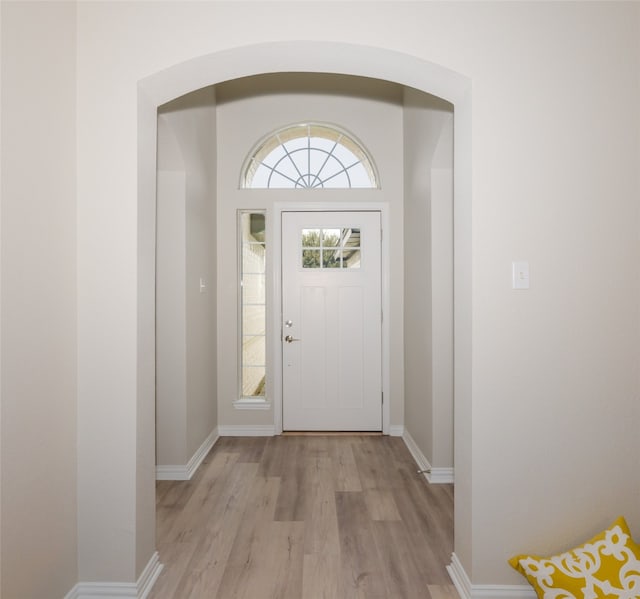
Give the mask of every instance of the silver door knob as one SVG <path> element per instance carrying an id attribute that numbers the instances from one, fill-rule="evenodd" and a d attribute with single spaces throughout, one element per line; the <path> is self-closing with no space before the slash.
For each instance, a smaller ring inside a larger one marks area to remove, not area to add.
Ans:
<path id="1" fill-rule="evenodd" d="M 284 339 L 287 343 L 291 343 L 294 341 L 299 341 L 300 339 L 295 338 L 294 339 L 292 335 L 286 335 Z"/>

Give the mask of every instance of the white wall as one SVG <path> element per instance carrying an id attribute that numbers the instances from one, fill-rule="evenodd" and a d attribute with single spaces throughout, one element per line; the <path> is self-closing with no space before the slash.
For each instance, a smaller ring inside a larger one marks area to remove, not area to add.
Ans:
<path id="1" fill-rule="evenodd" d="M 416 91 L 405 90 L 403 125 L 405 184 L 405 241 L 405 300 L 404 323 L 405 351 L 405 427 L 429 462 L 433 465 L 433 410 L 432 293 L 431 203 L 431 163 L 434 149 L 439 133 L 423 114 L 429 114 L 425 105 L 425 96 Z"/>
<path id="2" fill-rule="evenodd" d="M 453 312 L 453 200 L 454 196 L 452 158 L 453 114 L 444 125 L 435 153 L 431 173 L 431 211 L 432 229 L 431 233 L 432 251 L 432 348 L 433 371 L 432 375 L 433 393 L 433 423 L 434 437 L 432 466 L 446 468 L 454 466 L 454 421 L 453 417 L 454 377 L 453 351 L 454 347 Z"/>
<path id="3" fill-rule="evenodd" d="M 502 558 L 523 548 L 539 552 L 558 551 L 590 535 L 620 513 L 628 515 L 635 537 L 640 535 L 638 448 L 639 384 L 637 372 L 639 283 L 634 264 L 639 251 L 638 222 L 638 30 L 637 5 L 578 4 L 550 6 L 514 5 L 502 11 L 496 5 L 487 11 L 500 25 L 500 44 L 486 44 L 474 69 L 473 232 L 473 559 L 470 568 L 475 583 L 518 580 L 509 574 Z M 511 260 L 529 260 L 531 267 L 531 290 L 522 292 L 511 289 Z M 592 40 L 607 40 L 606 48 Z M 486 35 L 494 29 L 485 23 Z"/>
<path id="4" fill-rule="evenodd" d="M 188 461 L 186 443 L 187 366 L 186 361 L 186 278 L 185 171 L 175 171 L 159 170 L 157 182 L 157 231 L 156 306 L 156 459 L 157 465 L 185 465 Z M 159 118 L 159 131 L 163 127 Z"/>
<path id="5" fill-rule="evenodd" d="M 158 127 L 157 238 L 157 303 L 156 326 L 157 461 L 159 465 L 186 465 L 217 424 L 216 378 L 216 292 L 215 181 L 216 157 L 215 96 L 212 88 L 207 88 L 183 97 L 161 108 Z M 204 283 L 204 291 L 200 286 L 201 279 Z"/>
<path id="6" fill-rule="evenodd" d="M 404 241 L 405 251 L 405 302 L 404 325 L 405 349 L 405 427 L 433 468 L 451 468 L 453 464 L 453 287 L 453 157 L 452 150 L 453 128 L 452 106 L 447 102 L 412 89 L 405 89 L 403 127 L 405 183 Z"/>
<path id="7" fill-rule="evenodd" d="M 1 596 L 5 599 L 38 599 L 64 596 L 77 579 L 76 422 L 76 253 L 75 34 L 75 6 L 71 3 L 1 3 L 2 32 L 1 63 L 2 88 L 1 153 L 2 266 L 1 457 L 2 486 L 1 503 Z"/>
<path id="8" fill-rule="evenodd" d="M 238 398 L 237 381 L 237 289 L 236 232 L 236 214 L 238 209 L 267 209 L 267 222 L 275 218 L 274 202 L 328 202 L 338 209 L 346 202 L 384 202 L 388 205 L 390 221 L 391 258 L 390 287 L 391 356 L 390 375 L 391 424 L 402 424 L 403 413 L 402 296 L 402 220 L 402 121 L 400 87 L 373 80 L 321 75 L 281 74 L 248 78 L 220 85 L 217 90 L 218 108 L 218 307 L 219 329 L 218 370 L 219 420 L 221 424 L 240 426 L 274 424 L 273 409 L 257 411 L 233 409 L 232 401 Z M 265 135 L 287 125 L 310 121 L 333 123 L 353 134 L 372 153 L 382 181 L 380 190 L 239 190 L 241 168 L 250 150 Z M 272 239 L 267 239 L 267 281 L 274 281 Z M 273 398 L 273 377 L 267 374 L 267 398 Z M 274 356 L 272 351 L 267 354 L 273 372 Z M 268 293 L 273 293 L 270 283 Z"/>
<path id="9" fill-rule="evenodd" d="M 396 81 L 408 85 L 441 72 L 430 62 L 452 72 L 433 81 L 456 96 L 456 126 L 468 132 L 457 147 L 456 199 L 472 194 L 471 228 L 456 243 L 473 253 L 472 272 L 456 253 L 461 288 L 473 303 L 457 313 L 456 324 L 472 325 L 472 344 L 457 345 L 456 408 L 456 551 L 474 584 L 521 584 L 504 560 L 516 550 L 561 550 L 624 512 L 636 537 L 640 535 L 638 456 L 640 321 L 638 167 L 640 40 L 640 6 L 635 3 L 430 3 L 300 3 L 168 2 L 78 3 L 77 38 L 78 327 L 79 575 L 82 580 L 134 581 L 153 552 L 153 411 L 152 376 L 137 347 L 149 350 L 151 311 L 138 312 L 153 285 L 147 223 L 155 222 L 151 208 L 136 201 L 154 185 L 138 177 L 138 158 L 144 173 L 156 157 L 148 151 L 137 155 L 139 118 L 154 129 L 138 106 L 153 90 L 137 83 L 184 61 L 236 49 L 245 45 L 292 40 L 358 44 L 351 54 L 320 53 L 312 42 L 310 53 L 281 59 L 288 69 L 341 68 L 372 77 L 398 64 Z M 10 31 L 14 64 L 43 64 L 36 56 L 54 57 L 62 42 L 75 39 L 51 26 L 47 2 L 23 9 L 36 12 L 33 19 L 3 19 L 3 47 Z M 186 91 L 180 82 L 200 80 L 197 88 L 238 72 L 238 63 L 227 62 L 217 54 L 217 71 L 174 70 L 173 88 Z M 531 290 L 515 292 L 510 285 L 511 260 L 531 261 Z M 4 471 L 5 432 L 21 420 L 3 407 L 3 490 L 21 475 Z M 46 79 L 47 101 L 72 93 L 67 76 Z M 16 114 L 29 121 L 25 102 L 38 96 L 14 86 Z M 278 69 L 269 53 L 254 52 L 254 68 Z M 51 155 L 65 157 L 63 172 L 71 172 L 68 140 Z M 3 361 L 20 356 L 3 341 Z M 24 363 L 39 372 L 40 361 L 29 353 Z M 3 523 L 21 512 L 8 509 L 3 499 Z M 464 78 L 472 82 L 472 95 L 464 98 Z M 3 96 L 3 138 L 9 113 Z M 16 468 L 31 459 L 20 451 Z M 24 222 L 14 233 L 34 232 Z M 385 57 L 374 65 L 363 56 Z M 471 115 L 459 121 L 462 105 Z M 56 72 L 38 68 L 38 77 Z M 36 23 L 47 23 L 36 37 Z M 57 291 L 68 287 L 56 280 Z"/>

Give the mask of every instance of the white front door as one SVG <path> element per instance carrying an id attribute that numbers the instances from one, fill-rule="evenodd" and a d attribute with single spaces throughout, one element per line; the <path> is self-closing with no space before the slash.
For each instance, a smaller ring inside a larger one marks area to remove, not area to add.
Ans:
<path id="1" fill-rule="evenodd" d="M 380 212 L 374 211 L 335 212 L 282 212 L 282 278 L 283 430 L 360 431 L 382 431 L 381 314 L 381 239 Z"/>

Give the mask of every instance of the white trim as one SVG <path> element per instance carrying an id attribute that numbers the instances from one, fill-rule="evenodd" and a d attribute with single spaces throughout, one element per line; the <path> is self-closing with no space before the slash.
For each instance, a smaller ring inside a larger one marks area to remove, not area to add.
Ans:
<path id="1" fill-rule="evenodd" d="M 472 118 L 471 79 L 452 70 L 416 56 L 378 47 L 322 41 L 289 41 L 264 43 L 222 50 L 161 69 L 138 82 L 138 155 L 145 159 L 138 162 L 138 246 L 150 251 L 138 252 L 138 279 L 153 283 L 155 230 L 156 132 L 158 106 L 194 90 L 228 80 L 271 72 L 320 72 L 372 77 L 408 86 L 442 98 L 455 105 L 454 152 L 454 277 L 455 417 L 455 442 L 458 465 L 471 466 L 471 451 L 465 426 L 471 413 L 472 331 L 471 321 L 472 239 L 471 199 L 472 195 Z M 143 358 L 154 342 L 153 312 L 153 293 L 138 294 L 137 315 L 143 334 L 138 344 L 138 357 Z M 153 401 L 153 377 L 151 373 L 138 388 L 138 401 L 141 406 Z M 140 419 L 137 425 L 136 438 L 152 448 L 153 440 L 144 436 L 145 427 L 153 427 L 153 415 L 148 420 Z M 472 534 L 470 522 L 457 522 L 460 537 L 470 542 Z M 281 405 L 279 410 L 275 409 L 275 430 L 281 431 Z M 470 501 L 471 486 L 463 491 L 462 504 Z M 143 479 L 145 469 L 137 469 L 138 482 Z M 388 381 L 389 377 L 383 362 L 383 380 Z M 383 325 L 383 331 L 389 326 L 387 317 Z M 138 367 L 138 373 L 142 378 L 145 373 Z M 279 401 L 277 392 L 273 400 Z M 277 278 L 277 268 L 272 277 Z"/>
<path id="2" fill-rule="evenodd" d="M 276 434 L 274 425 L 220 425 L 218 428 L 218 432 L 221 437 L 232 436 L 273 436 Z"/>
<path id="3" fill-rule="evenodd" d="M 415 441 L 409 432 L 405 430 L 402 437 L 408 449 L 415 461 L 420 470 L 424 471 L 431 470 L 431 466 L 429 462 L 417 445 Z"/>
<path id="4" fill-rule="evenodd" d="M 67 594 L 63 599 L 78 599 L 78 584 L 76 584 Z"/>
<path id="5" fill-rule="evenodd" d="M 451 564 L 446 567 L 448 573 L 461 599 L 470 599 L 471 595 L 471 582 L 456 554 L 454 552 L 451 557 Z"/>
<path id="6" fill-rule="evenodd" d="M 382 312 L 383 316 L 382 327 L 382 389 L 384 401 L 382 407 L 382 434 L 390 434 L 391 406 L 393 400 L 391 392 L 390 377 L 391 348 L 390 343 L 391 303 L 391 285 L 390 281 L 391 265 L 391 247 L 390 243 L 391 237 L 390 212 L 387 202 L 380 206 L 382 234 L 381 260 L 382 270 L 381 276 L 382 292 Z"/>
<path id="7" fill-rule="evenodd" d="M 391 436 L 398 437 L 402 437 L 404 434 L 405 430 L 403 425 L 390 425 L 388 434 Z"/>
<path id="8" fill-rule="evenodd" d="M 283 368 L 282 353 L 282 295 L 281 238 L 281 214 L 286 206 L 275 201 L 270 218 L 267 218 L 267 234 L 272 241 L 267 258 L 271 276 L 271 287 L 267 286 L 267 291 L 271 301 L 271 308 L 267 311 L 271 335 L 271 352 L 267 354 L 273 365 L 272 371 L 273 401 L 274 434 L 281 434 L 283 430 L 283 404 L 282 400 L 283 390 L 282 372 Z"/>
<path id="9" fill-rule="evenodd" d="M 450 467 L 444 467 L 440 468 L 436 467 L 431 467 L 431 472 L 427 474 L 427 479 L 430 483 L 435 484 L 452 484 L 455 482 L 454 477 L 454 468 Z"/>
<path id="10" fill-rule="evenodd" d="M 159 555 L 157 550 L 153 555 L 137 581 L 138 595 L 138 599 L 146 599 L 162 570 L 164 565 L 159 562 Z M 217 434 L 212 444 L 218 439 Z"/>
<path id="11" fill-rule="evenodd" d="M 252 75 L 276 72 L 311 72 L 334 73 L 373 77 L 413 87 L 442 98 L 454 104 L 464 101 L 470 87 L 470 80 L 457 72 L 413 55 L 378 47 L 339 42 L 311 41 L 298 41 L 294 40 L 254 44 L 227 49 L 198 57 L 165 68 L 141 80 L 140 85 L 144 90 L 147 101 L 157 107 L 189 92 L 220 82 Z"/>
<path id="12" fill-rule="evenodd" d="M 218 428 L 215 428 L 207 437 L 191 458 L 186 465 L 156 465 L 156 480 L 190 480 L 204 459 L 218 439 L 219 435 Z"/>
<path id="13" fill-rule="evenodd" d="M 383 231 L 381 259 L 382 312 L 385 316 L 382 323 L 382 390 L 385 400 L 382 406 L 382 434 L 390 434 L 391 393 L 390 388 L 390 327 L 390 285 L 389 281 L 390 263 L 390 240 L 389 205 L 388 201 L 332 201 L 317 202 L 274 202 L 270 231 L 271 239 L 279 240 L 271 245 L 273 287 L 271 295 L 273 307 L 282 307 L 282 286 L 281 243 L 281 221 L 283 212 L 344 211 L 374 211 L 380 213 L 381 225 Z M 282 343 L 281 339 L 282 321 L 281 309 L 273 309 L 272 314 L 274 378 L 274 426 L 276 435 L 282 433 Z M 384 197 L 381 189 L 366 189 L 365 191 Z"/>
<path id="14" fill-rule="evenodd" d="M 237 399 L 232 402 L 234 409 L 239 410 L 267 410 L 271 409 L 271 402 L 267 400 L 261 399 L 250 399 L 244 398 L 242 399 Z"/>
<path id="15" fill-rule="evenodd" d="M 457 556 L 454 552 L 452 555 L 451 564 L 447 566 L 447 570 L 461 599 L 536 599 L 537 596 L 534 590 L 528 585 L 473 585 L 470 580 Z"/>
<path id="16" fill-rule="evenodd" d="M 405 430 L 402 436 L 405 443 L 409 451 L 413 457 L 420 470 L 430 484 L 449 484 L 454 483 L 454 468 L 444 467 L 432 467 L 428 460 L 424 455 L 409 432 Z"/>
<path id="17" fill-rule="evenodd" d="M 155 552 L 140 576 L 136 583 L 92 582 L 87 583 L 85 582 L 77 583 L 71 591 L 66 595 L 64 599 L 116 599 L 120 598 L 135 599 L 146 599 L 162 570 L 163 566 L 159 561 L 159 557 L 157 552 Z"/>

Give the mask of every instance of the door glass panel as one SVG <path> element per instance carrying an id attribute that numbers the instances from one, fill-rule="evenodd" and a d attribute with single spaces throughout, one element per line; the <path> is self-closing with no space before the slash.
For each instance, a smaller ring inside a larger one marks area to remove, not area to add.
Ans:
<path id="1" fill-rule="evenodd" d="M 343 268 L 354 269 L 360 268 L 360 249 L 356 249 L 352 250 L 343 250 L 343 260 L 342 262 Z"/>
<path id="2" fill-rule="evenodd" d="M 351 228 L 349 229 L 343 229 L 342 233 L 343 243 L 345 247 L 360 247 L 360 228 Z"/>
<path id="3" fill-rule="evenodd" d="M 302 229 L 302 247 L 320 247 L 320 229 Z"/>
<path id="4" fill-rule="evenodd" d="M 323 259 L 322 264 L 322 268 L 340 268 L 340 250 L 332 250 L 323 250 L 322 255 Z"/>
<path id="5" fill-rule="evenodd" d="M 360 227 L 342 227 L 340 228 L 306 229 L 301 230 L 302 248 L 302 267 L 306 269 L 355 269 L 360 268 L 361 257 L 360 236 Z"/>
<path id="6" fill-rule="evenodd" d="M 265 244 L 261 243 L 245 243 L 243 246 L 243 274 L 260 273 L 265 273 L 266 259 Z"/>
<path id="7" fill-rule="evenodd" d="M 246 274 L 243 276 L 242 289 L 243 302 L 245 305 L 254 304 L 265 304 L 265 280 L 266 278 L 264 274 Z"/>
<path id="8" fill-rule="evenodd" d="M 243 308 L 243 335 L 254 335 L 256 334 L 265 335 L 265 325 L 266 321 L 265 312 L 265 305 L 245 305 Z"/>
<path id="9" fill-rule="evenodd" d="M 306 249 L 302 251 L 302 268 L 320 268 L 321 261 L 320 258 L 320 250 L 312 250 Z"/>
<path id="10" fill-rule="evenodd" d="M 265 397 L 265 391 L 266 367 L 253 367 L 249 366 L 242 368 L 242 397 Z"/>
<path id="11" fill-rule="evenodd" d="M 341 229 L 322 229 L 322 243 L 323 247 L 336 247 L 340 245 L 340 239 Z"/>
<path id="12" fill-rule="evenodd" d="M 239 279 L 240 283 L 239 290 L 240 335 L 239 348 L 240 377 L 239 392 L 241 398 L 265 398 L 266 356 L 266 233 L 264 212 L 238 211 L 239 263 L 240 268 Z"/>
<path id="13" fill-rule="evenodd" d="M 253 366 L 259 366 L 264 367 L 264 360 L 266 348 L 265 347 L 265 335 L 257 335 L 253 336 L 243 336 L 243 353 L 245 361 L 244 367 Z"/>

